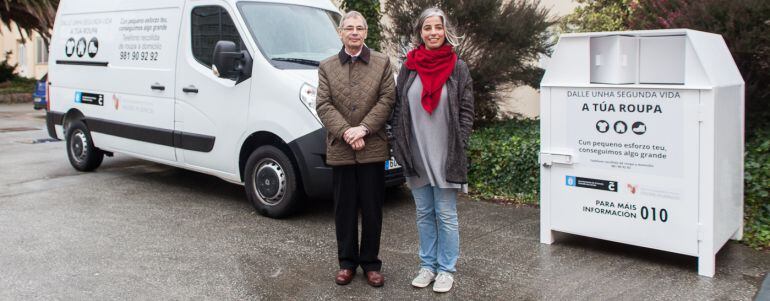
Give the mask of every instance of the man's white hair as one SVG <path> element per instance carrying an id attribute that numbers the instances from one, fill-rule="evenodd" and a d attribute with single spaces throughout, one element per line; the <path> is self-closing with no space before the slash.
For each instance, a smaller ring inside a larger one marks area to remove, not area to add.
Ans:
<path id="1" fill-rule="evenodd" d="M 365 18 L 360 12 L 356 11 L 350 11 L 346 13 L 345 14 L 340 21 L 339 26 L 337 26 L 341 29 L 344 23 L 347 19 L 354 18 L 359 18 L 363 20 L 364 26 L 364 28 L 368 29 L 368 27 L 367 22 Z"/>

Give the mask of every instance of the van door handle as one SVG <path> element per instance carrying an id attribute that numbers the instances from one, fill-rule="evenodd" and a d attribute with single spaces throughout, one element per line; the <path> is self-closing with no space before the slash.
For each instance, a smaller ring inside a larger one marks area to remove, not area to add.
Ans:
<path id="1" fill-rule="evenodd" d="M 163 91 L 165 90 L 165 86 L 163 86 L 157 83 L 156 83 L 151 86 L 151 88 L 152 90 Z"/>
<path id="2" fill-rule="evenodd" d="M 191 85 L 192 86 L 185 87 L 181 90 L 185 93 L 198 93 L 199 91 L 196 87 Z"/>

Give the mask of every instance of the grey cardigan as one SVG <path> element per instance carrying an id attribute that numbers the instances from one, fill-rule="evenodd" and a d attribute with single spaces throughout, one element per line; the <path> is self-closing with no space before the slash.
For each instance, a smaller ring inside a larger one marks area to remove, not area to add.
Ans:
<path id="1" fill-rule="evenodd" d="M 464 184 L 468 182 L 467 177 L 468 168 L 466 150 L 474 119 L 474 102 L 471 77 L 466 63 L 458 59 L 454 69 L 446 83 L 449 103 L 450 126 L 448 140 L 448 146 L 446 173 L 446 181 L 451 183 Z M 411 117 L 408 101 L 407 92 L 417 76 L 417 71 L 409 70 L 404 62 L 401 67 L 396 84 L 396 101 L 393 114 L 389 121 L 393 135 L 392 146 L 396 160 L 403 166 L 405 176 L 416 176 L 411 149 L 409 143 L 412 134 Z"/>

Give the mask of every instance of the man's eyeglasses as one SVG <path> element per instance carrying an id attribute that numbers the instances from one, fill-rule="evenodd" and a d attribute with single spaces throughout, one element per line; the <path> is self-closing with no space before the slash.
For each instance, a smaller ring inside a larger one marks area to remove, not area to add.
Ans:
<path id="1" fill-rule="evenodd" d="M 362 26 L 355 27 L 353 26 L 348 26 L 343 28 L 342 29 L 342 30 L 349 33 L 355 31 L 362 32 L 364 32 L 368 29 Z"/>

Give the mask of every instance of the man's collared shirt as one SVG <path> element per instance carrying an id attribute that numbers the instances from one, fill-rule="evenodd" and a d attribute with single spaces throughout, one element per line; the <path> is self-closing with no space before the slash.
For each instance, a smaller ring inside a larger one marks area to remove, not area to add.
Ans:
<path id="1" fill-rule="evenodd" d="M 343 46 L 341 51 L 338 53 L 340 61 L 343 65 L 349 62 L 355 62 L 356 60 L 360 60 L 367 64 L 369 63 L 370 57 L 370 50 L 367 46 L 363 46 L 357 55 L 352 55 L 348 53 L 344 46 Z"/>

